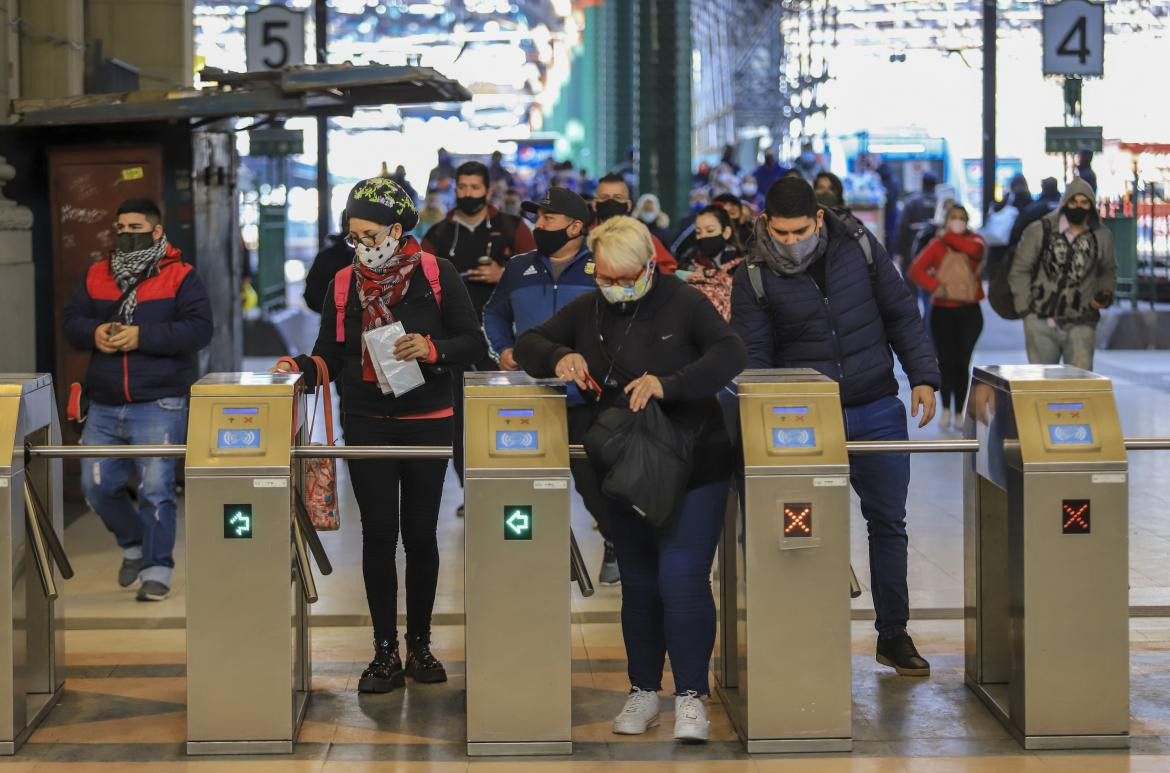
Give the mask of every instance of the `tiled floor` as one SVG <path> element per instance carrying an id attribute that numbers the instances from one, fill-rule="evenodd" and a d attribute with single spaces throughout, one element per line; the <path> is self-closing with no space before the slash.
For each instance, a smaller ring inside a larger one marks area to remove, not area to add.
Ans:
<path id="1" fill-rule="evenodd" d="M 852 755 L 748 759 L 741 750 L 718 703 L 710 704 L 714 741 L 705 747 L 678 747 L 669 739 L 670 717 L 644 738 L 613 737 L 608 721 L 620 705 L 626 685 L 618 617 L 620 589 L 600 587 L 590 600 L 574 592 L 574 757 L 570 759 L 469 761 L 464 757 L 462 701 L 463 528 L 453 511 L 462 498 L 453 474 L 448 478 L 438 536 L 443 560 L 436 611 L 435 647 L 454 677 L 446 686 L 415 687 L 380 698 L 356 695 L 356 679 L 369 655 L 368 617 L 360 575 L 360 527 L 343 471 L 343 529 L 323 537 L 336 571 L 318 579 L 321 601 L 314 607 L 314 696 L 300 746 L 290 760 L 185 759 L 182 753 L 185 727 L 184 551 L 181 532 L 174 592 L 168 601 L 144 606 L 113 584 L 118 554 L 94 514 L 73 521 L 65 538 L 78 575 L 66 584 L 68 684 L 66 696 L 14 761 L 0 762 L 2 770 L 213 770 L 336 771 L 572 770 L 771 771 L 1170 771 L 1170 545 L 1170 477 L 1164 453 L 1131 456 L 1130 536 L 1131 604 L 1141 616 L 1131 620 L 1133 747 L 1130 753 L 1035 754 L 1022 752 L 962 684 L 960 611 L 962 588 L 961 457 L 923 454 L 912 460 L 910 585 L 916 638 L 936 669 L 930 681 L 898 679 L 872 661 L 871 603 L 867 593 L 854 602 L 854 751 Z M 1163 410 L 1170 390 L 1170 353 L 1099 352 L 1096 370 L 1114 378 L 1124 430 L 1131 435 L 1170 434 L 1170 412 Z M 1007 363 L 1024 361 L 1015 327 L 991 320 L 977 362 Z M 578 501 L 572 515 L 575 532 L 594 574 L 601 555 L 600 539 Z M 855 511 L 852 555 L 862 585 L 869 587 L 865 532 Z M 913 435 L 940 437 L 934 426 Z"/>

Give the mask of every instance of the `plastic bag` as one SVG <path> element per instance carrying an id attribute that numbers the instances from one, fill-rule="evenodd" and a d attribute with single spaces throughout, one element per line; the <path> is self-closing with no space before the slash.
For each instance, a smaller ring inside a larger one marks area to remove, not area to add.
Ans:
<path id="1" fill-rule="evenodd" d="M 363 345 L 370 356 L 383 394 L 394 394 L 397 398 L 426 383 L 421 370 L 416 360 L 399 361 L 394 357 L 394 343 L 406 333 L 402 323 L 397 321 L 368 331 L 363 334 Z"/>
<path id="2" fill-rule="evenodd" d="M 1012 229 L 1019 214 L 1019 210 L 1014 206 L 1008 205 L 997 211 L 990 213 L 983 227 L 979 232 L 988 246 L 1007 246 Z"/>

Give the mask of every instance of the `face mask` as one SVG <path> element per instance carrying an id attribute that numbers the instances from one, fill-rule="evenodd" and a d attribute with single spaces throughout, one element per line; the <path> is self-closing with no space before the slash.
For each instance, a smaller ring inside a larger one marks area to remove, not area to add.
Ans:
<path id="1" fill-rule="evenodd" d="M 355 254 L 361 265 L 367 269 L 376 271 L 383 267 L 396 255 L 400 240 L 387 236 L 382 243 L 373 247 L 367 247 L 360 242 L 355 245 Z"/>
<path id="2" fill-rule="evenodd" d="M 551 256 L 557 252 L 568 243 L 572 237 L 567 234 L 567 227 L 559 230 L 549 230 L 538 228 L 533 230 L 533 237 L 539 254 L 547 256 Z"/>
<path id="3" fill-rule="evenodd" d="M 116 238 L 117 251 L 123 253 L 137 252 L 150 248 L 154 243 L 154 239 L 152 233 L 119 233 Z"/>
<path id="4" fill-rule="evenodd" d="M 759 190 L 757 185 L 748 183 L 742 186 L 742 191 L 743 195 L 750 197 L 755 196 Z"/>
<path id="5" fill-rule="evenodd" d="M 699 238 L 697 241 L 699 248 L 703 255 L 709 258 L 713 258 L 722 253 L 726 245 L 726 241 L 722 235 L 716 235 Z"/>
<path id="6" fill-rule="evenodd" d="M 627 214 L 627 203 L 610 199 L 597 202 L 596 211 L 599 220 L 604 221 L 613 217 Z"/>
<path id="7" fill-rule="evenodd" d="M 816 193 L 816 200 L 821 206 L 830 207 L 838 207 L 838 201 L 836 195 L 831 191 L 821 191 Z"/>
<path id="8" fill-rule="evenodd" d="M 699 212 L 707 206 L 707 202 L 697 201 L 691 204 L 691 208 L 692 212 L 697 213 Z"/>
<path id="9" fill-rule="evenodd" d="M 958 218 L 954 218 L 947 221 L 947 230 L 955 234 L 962 234 L 966 232 L 968 227 L 967 221 Z"/>
<path id="10" fill-rule="evenodd" d="M 642 210 L 638 214 L 638 218 L 643 222 L 647 224 L 652 224 L 657 221 L 659 212 Z"/>
<path id="11" fill-rule="evenodd" d="M 1084 224 L 1088 219 L 1090 210 L 1077 207 L 1065 207 L 1063 213 L 1070 224 L 1079 226 Z"/>
<path id="12" fill-rule="evenodd" d="M 784 244 L 773 238 L 778 251 L 794 264 L 799 265 L 806 264 L 816 251 L 819 245 L 820 234 L 816 231 L 801 240 L 791 244 Z"/>
<path id="13" fill-rule="evenodd" d="M 619 285 L 613 285 L 599 288 L 606 301 L 612 304 L 625 303 L 636 301 L 644 297 L 650 290 L 653 274 L 653 258 L 646 265 L 645 269 L 632 286 L 626 287 Z"/>
<path id="14" fill-rule="evenodd" d="M 487 201 L 487 197 L 457 197 L 456 202 L 457 207 L 463 214 L 471 216 L 479 213 L 486 205 Z"/>

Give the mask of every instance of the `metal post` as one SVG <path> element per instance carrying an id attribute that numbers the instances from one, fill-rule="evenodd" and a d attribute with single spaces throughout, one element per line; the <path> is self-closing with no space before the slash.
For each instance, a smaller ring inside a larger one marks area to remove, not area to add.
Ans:
<path id="1" fill-rule="evenodd" d="M 982 195 L 982 215 L 985 223 L 994 200 L 996 176 L 996 93 L 997 33 L 997 0 L 983 0 L 983 141 L 982 162 L 983 172 Z"/>
<path id="2" fill-rule="evenodd" d="M 323 248 L 327 241 L 332 223 L 330 209 L 331 192 L 329 183 L 328 162 L 328 116 L 318 115 L 316 119 L 317 146 L 316 184 L 318 192 L 318 245 Z M 315 40 L 318 64 L 325 64 L 327 60 L 328 16 L 327 0 L 315 0 Z"/>

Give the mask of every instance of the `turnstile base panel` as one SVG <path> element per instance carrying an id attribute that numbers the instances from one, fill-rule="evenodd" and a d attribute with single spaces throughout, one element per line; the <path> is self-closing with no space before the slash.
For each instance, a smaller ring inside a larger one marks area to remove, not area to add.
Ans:
<path id="1" fill-rule="evenodd" d="M 0 756 L 14 756 L 41 723 L 50 711 L 60 700 L 64 691 L 63 685 L 51 693 L 36 693 L 28 694 L 28 710 L 29 722 L 13 741 L 0 741 Z"/>
<path id="2" fill-rule="evenodd" d="M 467 747 L 467 753 L 469 757 L 492 756 L 509 756 L 572 755 L 572 741 L 548 741 L 546 742 L 468 742 Z"/>
<path id="3" fill-rule="evenodd" d="M 224 755 L 292 754 L 294 743 L 291 739 L 268 741 L 188 741 L 186 745 L 186 753 L 191 756 Z"/>
<path id="4" fill-rule="evenodd" d="M 777 754 L 800 753 L 852 752 L 852 738 L 811 738 L 809 739 L 761 739 L 745 740 L 744 745 L 748 754 Z"/>
<path id="5" fill-rule="evenodd" d="M 1130 747 L 1130 736 L 1126 734 L 1094 735 L 1026 735 L 1012 721 L 1007 710 L 1008 686 L 1004 684 L 981 685 L 968 675 L 965 680 L 967 685 L 1019 744 L 1026 750 L 1073 750 L 1096 749 L 1126 749 Z"/>

